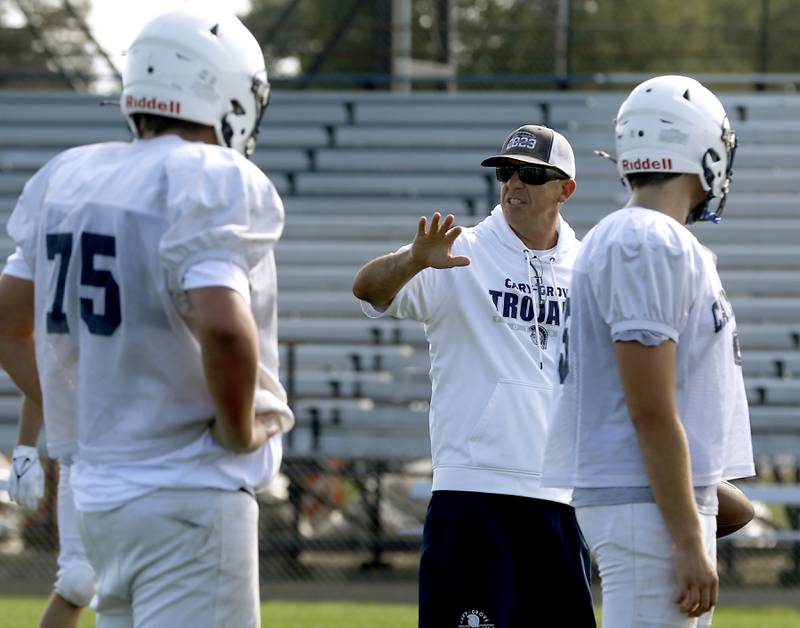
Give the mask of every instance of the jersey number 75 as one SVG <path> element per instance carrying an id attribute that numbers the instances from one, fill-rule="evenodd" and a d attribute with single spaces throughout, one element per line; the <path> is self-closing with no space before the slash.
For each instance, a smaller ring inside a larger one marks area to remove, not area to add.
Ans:
<path id="1" fill-rule="evenodd" d="M 94 312 L 94 301 L 90 298 L 80 298 L 80 317 L 87 325 L 90 333 L 97 335 L 111 336 L 121 323 L 120 289 L 111 271 L 95 267 L 95 256 L 116 257 L 116 242 L 114 237 L 90 232 L 85 232 L 80 235 L 80 249 L 81 257 L 80 280 L 81 285 L 102 288 L 104 292 L 104 310 L 102 314 Z M 73 251 L 73 233 L 53 233 L 46 236 L 47 259 L 52 260 L 59 256 L 59 264 L 54 299 L 51 309 L 47 312 L 46 323 L 47 332 L 55 334 L 67 334 L 70 330 L 66 314 L 63 308 L 68 270 Z"/>

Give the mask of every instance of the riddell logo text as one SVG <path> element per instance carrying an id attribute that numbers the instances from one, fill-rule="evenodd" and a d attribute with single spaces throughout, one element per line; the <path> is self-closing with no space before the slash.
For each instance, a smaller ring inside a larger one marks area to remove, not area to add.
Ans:
<path id="1" fill-rule="evenodd" d="M 159 100 L 154 97 L 149 99 L 146 97 L 138 98 L 128 95 L 126 98 L 126 107 L 131 108 L 149 110 L 147 111 L 175 114 L 180 114 L 181 110 L 181 103 L 178 101 L 165 101 Z"/>
<path id="2" fill-rule="evenodd" d="M 672 160 L 668 158 L 654 159 L 645 158 L 632 161 L 625 159 L 622 160 L 622 167 L 623 171 L 655 171 L 659 170 L 670 171 L 672 170 Z"/>

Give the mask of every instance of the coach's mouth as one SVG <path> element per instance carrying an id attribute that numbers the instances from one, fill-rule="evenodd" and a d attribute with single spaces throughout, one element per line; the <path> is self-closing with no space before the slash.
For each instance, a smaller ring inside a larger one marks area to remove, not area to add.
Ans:
<path id="1" fill-rule="evenodd" d="M 506 195 L 506 203 L 511 206 L 519 206 L 527 204 L 529 202 L 527 198 L 521 196 L 513 195 Z"/>

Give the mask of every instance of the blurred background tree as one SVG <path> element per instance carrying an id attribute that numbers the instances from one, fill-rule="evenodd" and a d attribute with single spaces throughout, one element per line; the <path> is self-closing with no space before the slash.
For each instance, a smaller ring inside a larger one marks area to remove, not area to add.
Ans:
<path id="1" fill-rule="evenodd" d="M 577 76 L 613 72 L 796 72 L 800 66 L 800 47 L 787 44 L 800 36 L 800 12 L 795 0 L 542 0 L 411 0 L 413 57 L 420 60 L 454 63 L 460 75 L 504 75 L 552 76 L 560 67 Z M 251 13 L 243 18 L 262 42 L 279 76 L 307 72 L 327 74 L 388 72 L 391 66 L 392 0 L 254 0 Z M 568 18 L 559 26 L 560 10 Z"/>
<path id="2" fill-rule="evenodd" d="M 34 87 L 88 89 L 97 78 L 105 74 L 116 75 L 112 65 L 94 39 L 86 20 L 91 7 L 91 0 L 0 0 L 0 86 L 5 87 Z"/>
<path id="3" fill-rule="evenodd" d="M 241 16 L 264 46 L 272 78 L 300 78 L 297 84 L 344 86 L 388 88 L 392 73 L 459 77 L 462 88 L 474 83 L 482 87 L 577 87 L 590 82 L 597 85 L 608 73 L 702 73 L 797 72 L 800 67 L 800 47 L 791 44 L 800 34 L 799 0 L 538 0 L 252 0 L 249 14 Z M 85 23 L 93 0 L 0 0 L 0 85 L 86 88 L 97 83 L 98 76 L 115 74 Z M 405 12 L 408 21 L 396 17 Z"/>

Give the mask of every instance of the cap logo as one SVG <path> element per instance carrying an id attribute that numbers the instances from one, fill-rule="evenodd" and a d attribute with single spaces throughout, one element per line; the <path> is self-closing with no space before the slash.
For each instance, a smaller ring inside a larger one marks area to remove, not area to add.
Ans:
<path id="1" fill-rule="evenodd" d="M 524 150 L 534 150 L 537 143 L 537 139 L 535 135 L 528 133 L 520 133 L 511 137 L 508 141 L 504 149 L 504 152 L 517 148 L 520 148 Z"/>

